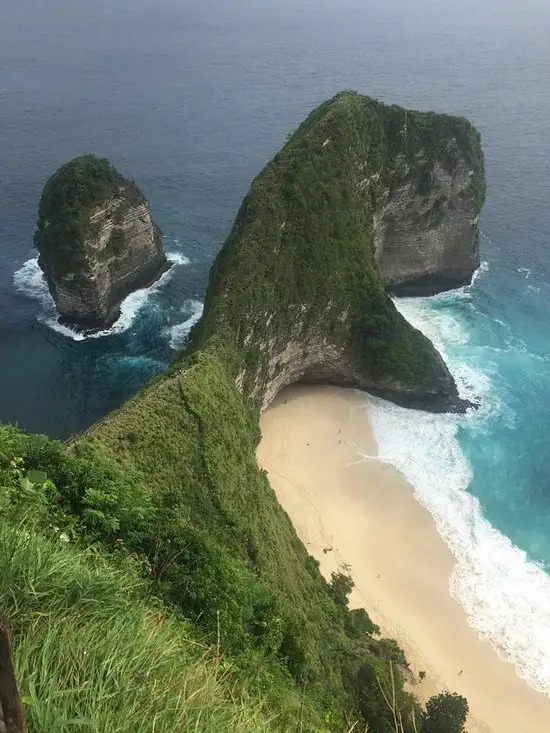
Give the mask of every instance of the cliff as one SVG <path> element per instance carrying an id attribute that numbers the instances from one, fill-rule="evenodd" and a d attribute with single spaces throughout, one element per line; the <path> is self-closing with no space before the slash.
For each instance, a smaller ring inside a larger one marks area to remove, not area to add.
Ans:
<path id="1" fill-rule="evenodd" d="M 429 295 L 468 284 L 479 265 L 479 219 L 485 196 L 484 158 L 478 132 L 465 118 L 408 111 L 397 107 L 378 107 L 386 150 L 392 151 L 380 169 L 372 171 L 367 161 L 366 172 L 372 176 L 363 183 L 373 195 L 375 256 L 381 278 L 391 292 L 401 295 Z"/>
<path id="2" fill-rule="evenodd" d="M 323 381 L 365 389 L 406 405 L 438 410 L 462 410 L 452 377 L 429 341 L 402 319 L 383 287 L 436 289 L 469 278 L 477 265 L 478 217 L 484 194 L 483 160 L 476 131 L 466 120 L 389 107 L 355 93 L 345 92 L 324 104 L 312 113 L 276 157 L 253 182 L 228 239 L 213 266 L 203 319 L 194 335 L 195 346 L 203 348 L 215 334 L 222 334 L 237 352 L 235 377 L 240 390 L 265 408 L 281 388 L 296 381 Z"/>
<path id="3" fill-rule="evenodd" d="M 121 301 L 130 293 L 155 281 L 169 266 L 163 250 L 161 231 L 152 221 L 148 203 L 135 184 L 121 176 L 107 160 L 88 155 L 75 159 L 60 168 L 47 182 L 40 201 L 35 242 L 39 252 L 39 261 L 62 321 L 82 330 L 95 330 L 107 327 L 119 317 Z"/>
<path id="4" fill-rule="evenodd" d="M 314 111 L 252 184 L 229 236 L 212 267 L 203 317 L 194 329 L 186 350 L 169 371 L 71 445 L 71 452 L 94 465 L 115 465 L 139 482 L 156 507 L 157 520 L 142 530 L 139 545 L 164 596 L 213 636 L 221 632 L 226 653 L 248 656 L 255 649 L 278 661 L 303 693 L 309 722 L 303 730 L 342 730 L 347 713 L 380 732 L 392 725 L 378 680 L 390 688 L 393 662 L 401 658 L 396 647 L 378 640 L 368 619 L 359 619 L 340 608 L 302 544 L 255 459 L 259 413 L 282 387 L 297 380 L 322 380 L 361 387 L 406 404 L 438 409 L 464 409 L 451 376 L 432 344 L 401 317 L 387 293 L 377 265 L 375 216 L 400 186 L 425 183 L 424 170 L 453 139 L 455 128 L 467 130 L 477 154 L 478 136 L 466 121 L 400 111 L 353 93 L 343 93 Z M 419 141 L 403 136 L 403 128 L 391 122 L 411 118 L 423 129 L 423 161 L 405 175 L 401 157 Z M 483 195 L 482 168 L 472 178 L 470 194 L 480 207 Z M 108 507 L 139 506 L 139 501 L 110 500 Z M 81 498 L 81 513 L 89 512 L 89 499 Z M 403 679 L 396 672 L 399 696 Z"/>

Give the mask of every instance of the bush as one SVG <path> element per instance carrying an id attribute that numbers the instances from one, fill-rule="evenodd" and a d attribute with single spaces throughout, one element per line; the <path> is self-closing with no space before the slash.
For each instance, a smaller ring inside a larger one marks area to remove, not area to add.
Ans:
<path id="1" fill-rule="evenodd" d="M 332 573 L 329 586 L 333 597 L 336 603 L 341 606 L 347 607 L 349 597 L 354 586 L 354 582 L 349 574 L 349 566 L 343 565 L 341 570 Z"/>
<path id="2" fill-rule="evenodd" d="M 346 633 L 353 638 L 361 638 L 367 636 L 371 636 L 379 633 L 379 627 L 375 624 L 372 621 L 365 609 L 353 609 L 346 615 L 345 622 Z"/>
<path id="3" fill-rule="evenodd" d="M 445 692 L 429 699 L 426 707 L 426 711 L 422 727 L 422 733 L 465 733 L 465 724 L 469 709 L 467 699 L 456 693 Z"/>

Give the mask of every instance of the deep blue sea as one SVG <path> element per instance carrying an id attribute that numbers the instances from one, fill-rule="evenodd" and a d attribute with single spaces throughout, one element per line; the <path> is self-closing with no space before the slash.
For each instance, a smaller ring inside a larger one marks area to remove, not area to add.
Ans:
<path id="1" fill-rule="evenodd" d="M 198 318 L 212 259 L 227 234 L 249 182 L 314 106 L 343 88 L 352 88 L 393 103 L 466 115 L 480 128 L 486 155 L 489 195 L 482 218 L 482 266 L 471 287 L 430 299 L 398 301 L 402 313 L 433 339 L 446 357 L 464 394 L 480 398 L 481 409 L 464 417 L 424 415 L 372 400 L 373 421 L 382 457 L 401 468 L 459 559 L 450 589 L 465 607 L 471 622 L 539 689 L 550 690 L 550 329 L 547 322 L 550 311 L 550 3 L 546 0 L 396 0 L 383 3 L 366 0 L 127 0 L 3 0 L 0 25 L 0 419 L 63 438 L 90 425 L 168 365 L 194 319 Z M 81 341 L 55 326 L 51 304 L 34 260 L 32 240 L 37 202 L 46 179 L 62 163 L 86 151 L 105 156 L 144 190 L 175 266 L 159 285 L 130 298 L 114 331 Z"/>

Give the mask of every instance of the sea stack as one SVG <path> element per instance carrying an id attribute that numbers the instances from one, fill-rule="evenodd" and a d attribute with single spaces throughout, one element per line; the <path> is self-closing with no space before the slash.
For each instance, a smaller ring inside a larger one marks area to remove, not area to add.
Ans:
<path id="1" fill-rule="evenodd" d="M 152 221 L 148 203 L 135 183 L 123 177 L 107 160 L 89 154 L 74 159 L 57 170 L 46 184 L 39 205 L 37 227 L 34 240 L 39 252 L 39 264 L 44 273 L 62 322 L 80 331 L 95 331 L 109 327 L 120 316 L 120 303 L 133 291 L 151 285 L 170 267 L 163 249 L 161 231 Z"/>

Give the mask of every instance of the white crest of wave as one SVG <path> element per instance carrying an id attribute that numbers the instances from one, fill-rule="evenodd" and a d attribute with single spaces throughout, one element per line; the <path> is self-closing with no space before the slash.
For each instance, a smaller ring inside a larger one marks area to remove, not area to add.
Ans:
<path id="1" fill-rule="evenodd" d="M 24 295 L 39 300 L 45 307 L 54 301 L 49 292 L 44 275 L 38 264 L 38 258 L 33 258 L 26 261 L 21 268 L 14 273 L 13 280 L 15 289 Z"/>
<path id="2" fill-rule="evenodd" d="M 184 265 L 190 265 L 190 259 L 186 256 L 179 253 L 167 253 L 167 259 L 175 265 L 177 266 Z"/>
<path id="3" fill-rule="evenodd" d="M 167 257 L 172 266 L 151 287 L 134 291 L 122 302 L 120 316 L 111 328 L 88 334 L 82 334 L 58 322 L 58 315 L 53 298 L 49 292 L 45 277 L 38 263 L 38 258 L 33 258 L 26 261 L 21 268 L 14 273 L 13 282 L 17 291 L 28 297 L 38 300 L 42 306 L 42 310 L 38 317 L 38 321 L 60 334 L 75 341 L 83 341 L 122 333 L 130 328 L 140 310 L 147 302 L 151 295 L 158 291 L 173 275 L 175 267 L 189 264 L 189 258 L 179 253 L 167 253 Z"/>
<path id="4" fill-rule="evenodd" d="M 497 410 L 507 419 L 506 406 L 499 403 L 489 376 L 472 365 L 453 357 L 451 348 L 468 343 L 468 333 L 452 310 L 453 297 L 462 298 L 459 292 L 430 299 L 399 299 L 395 304 L 409 322 L 428 336 L 444 356 L 456 380 L 461 396 L 481 401 L 481 407 L 462 416 L 434 414 L 405 409 L 373 397 L 368 398 L 373 428 L 381 459 L 396 466 L 413 486 L 416 498 L 432 513 L 439 532 L 452 551 L 457 561 L 450 583 L 450 591 L 465 609 L 469 622 L 483 638 L 487 639 L 504 659 L 514 664 L 518 672 L 534 689 L 550 694 L 550 576 L 485 519 L 479 501 L 467 491 L 473 476 L 472 467 L 462 451 L 458 438 L 460 426 L 483 433 L 483 424 L 489 414 Z M 448 300 L 449 308 L 440 306 Z"/>
<path id="5" fill-rule="evenodd" d="M 483 273 L 487 272 L 489 269 L 489 263 L 486 261 L 481 261 L 479 266 L 474 273 L 471 280 L 470 287 L 474 286 Z"/>
<path id="6" fill-rule="evenodd" d="M 169 330 L 170 339 L 169 344 L 170 348 L 177 351 L 181 350 L 184 346 L 187 340 L 188 335 L 191 329 L 201 318 L 203 311 L 203 303 L 197 300 L 187 300 L 180 310 L 188 316 L 185 321 L 174 325 Z"/>

